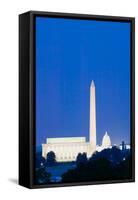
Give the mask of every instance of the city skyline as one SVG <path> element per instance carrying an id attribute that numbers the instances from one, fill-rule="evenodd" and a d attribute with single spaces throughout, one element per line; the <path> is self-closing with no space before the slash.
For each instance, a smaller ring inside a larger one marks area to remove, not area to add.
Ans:
<path id="1" fill-rule="evenodd" d="M 57 137 L 72 137 L 85 136 L 89 140 L 89 89 L 91 80 L 94 80 L 96 87 L 96 114 L 97 144 L 101 145 L 103 136 L 106 130 L 111 137 L 113 143 L 120 144 L 123 140 L 128 143 L 130 142 L 130 42 L 128 39 L 130 32 L 130 24 L 126 23 L 120 24 L 120 22 L 102 22 L 98 21 L 62 19 L 37 17 L 36 20 L 36 138 L 37 146 L 44 142 L 46 138 Z M 113 39 L 117 36 L 117 41 Z"/>

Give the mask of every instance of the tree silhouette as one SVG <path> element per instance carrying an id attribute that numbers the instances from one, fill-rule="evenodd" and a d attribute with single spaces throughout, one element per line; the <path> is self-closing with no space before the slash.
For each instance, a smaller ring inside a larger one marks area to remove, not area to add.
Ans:
<path id="1" fill-rule="evenodd" d="M 115 146 L 110 149 L 108 148 L 109 149 L 105 149 L 100 152 L 95 152 L 91 158 L 89 159 L 91 160 L 95 160 L 99 159 L 104 158 L 112 162 L 112 164 L 113 164 L 117 165 L 116 164 L 121 162 L 123 158 L 122 154 L 123 155 L 121 150 Z"/>
<path id="2" fill-rule="evenodd" d="M 79 166 L 83 165 L 87 163 L 87 157 L 86 153 L 80 153 L 77 155 L 76 162 L 77 166 Z"/>
<path id="3" fill-rule="evenodd" d="M 65 173 L 62 176 L 62 182 L 74 182 L 93 181 L 98 181 L 115 180 L 130 179 L 132 175 L 131 173 L 132 171 L 131 166 L 132 168 L 131 161 L 131 156 L 127 156 L 125 160 L 122 159 L 122 153 L 118 148 L 114 148 L 112 149 L 106 149 L 101 152 L 96 152 L 88 161 L 83 164 L 82 160 L 82 155 L 80 154 L 78 154 L 76 162 L 78 162 L 77 167 L 74 169 L 69 170 Z"/>
<path id="4" fill-rule="evenodd" d="M 54 165 L 56 162 L 56 157 L 54 152 L 52 151 L 51 151 L 47 153 L 46 162 L 48 165 Z"/>

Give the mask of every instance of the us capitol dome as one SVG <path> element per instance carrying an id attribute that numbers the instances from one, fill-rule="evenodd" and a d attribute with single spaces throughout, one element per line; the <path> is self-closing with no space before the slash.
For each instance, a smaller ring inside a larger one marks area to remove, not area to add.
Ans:
<path id="1" fill-rule="evenodd" d="M 104 137 L 103 135 L 102 144 L 102 148 L 109 148 L 111 146 L 111 142 L 110 137 L 107 132 L 106 130 Z"/>

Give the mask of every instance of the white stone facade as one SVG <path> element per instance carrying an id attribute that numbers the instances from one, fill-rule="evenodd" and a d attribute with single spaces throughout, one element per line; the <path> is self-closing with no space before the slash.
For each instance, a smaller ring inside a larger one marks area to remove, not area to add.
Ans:
<path id="1" fill-rule="evenodd" d="M 42 155 L 45 159 L 46 157 L 48 152 L 53 151 L 55 153 L 56 157 L 56 161 L 58 162 L 62 162 L 75 161 L 77 157 L 78 153 L 84 153 L 84 151 L 87 155 L 87 157 L 89 157 L 91 156 L 93 151 L 91 146 L 90 143 L 86 142 L 79 141 L 79 137 L 77 138 L 78 142 L 76 141 L 76 137 L 73 142 L 73 138 L 66 138 L 64 142 L 63 139 L 61 143 L 59 142 L 60 138 L 57 139 L 57 144 L 56 142 L 56 138 L 54 138 L 55 142 L 53 143 L 42 144 Z M 51 137 L 50 139 L 52 139 Z M 71 143 L 70 141 L 71 139 Z"/>

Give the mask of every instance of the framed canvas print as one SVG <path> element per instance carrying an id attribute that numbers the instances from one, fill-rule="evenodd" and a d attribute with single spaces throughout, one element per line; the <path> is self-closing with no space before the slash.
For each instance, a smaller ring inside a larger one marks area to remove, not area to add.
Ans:
<path id="1" fill-rule="evenodd" d="M 108 183 L 133 182 L 135 179 L 135 81 L 134 79 L 135 43 L 134 33 L 135 19 L 130 17 L 97 16 L 93 15 L 73 14 L 42 12 L 30 11 L 19 16 L 19 184 L 26 187 L 31 188 L 82 185 Z"/>

